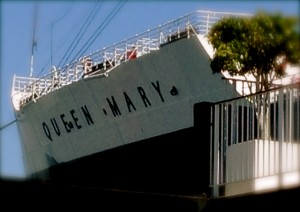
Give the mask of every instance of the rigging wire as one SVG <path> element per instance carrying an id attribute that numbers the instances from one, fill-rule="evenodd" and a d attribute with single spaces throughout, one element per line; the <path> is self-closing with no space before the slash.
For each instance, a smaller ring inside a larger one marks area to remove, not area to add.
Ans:
<path id="1" fill-rule="evenodd" d="M 51 23 L 51 56 L 50 60 L 51 62 L 50 61 L 51 65 L 50 63 L 51 67 L 53 64 L 53 38 L 52 34 L 54 33 L 52 33 L 54 25 L 55 24 L 62 20 L 69 12 L 73 6 L 73 3 L 68 9 L 61 17 L 56 20 L 52 22 Z"/>
<path id="2" fill-rule="evenodd" d="M 66 17 L 69 12 L 70 12 L 74 5 L 73 3 L 74 3 L 73 1 L 71 5 L 66 12 L 59 18 L 52 22 L 50 23 L 55 24 L 59 22 Z"/>
<path id="3" fill-rule="evenodd" d="M 75 38 L 72 42 L 71 44 L 60 61 L 57 66 L 59 67 L 63 64 L 66 64 L 71 55 L 74 51 L 78 44 L 81 40 L 82 39 L 84 34 L 87 30 L 91 23 L 94 19 L 97 14 L 96 12 L 100 9 L 103 3 L 103 1 L 99 2 L 98 1 L 96 7 L 93 6 L 93 10 L 86 19 L 84 23 L 77 34 Z M 71 51 L 71 49 L 72 45 L 73 47 Z M 68 58 L 67 56 L 68 54 Z"/>
<path id="4" fill-rule="evenodd" d="M 6 128 L 13 124 L 18 120 L 16 119 L 0 127 L 0 131 L 1 131 Z"/>
<path id="5" fill-rule="evenodd" d="M 71 61 L 73 61 L 80 56 L 82 56 L 100 35 L 107 26 L 117 14 L 124 5 L 127 2 L 125 1 L 120 1 L 113 9 L 112 11 L 105 19 L 96 30 L 89 40 L 84 44 L 84 47 L 86 48 L 81 48 L 81 50 L 75 55 Z"/>
<path id="6" fill-rule="evenodd" d="M 102 32 L 105 28 L 111 21 L 115 16 L 119 10 L 123 7 L 127 0 L 123 1 L 120 1 L 117 6 L 114 7 L 111 13 L 101 24 L 94 33 L 94 34 L 101 29 L 100 33 L 99 31 L 96 37 L 95 35 L 94 38 L 92 42 L 90 43 L 89 44 L 87 43 L 90 42 L 91 38 L 87 41 L 85 45 L 87 45 L 88 44 L 88 47 L 88 48 L 85 48 L 84 52 L 80 52 L 80 50 L 73 59 L 69 61 L 73 61 L 79 56 L 77 55 L 83 54 L 92 44 L 96 39 Z M 45 71 L 45 69 L 49 63 L 51 59 L 50 57 L 47 63 L 46 63 L 40 71 L 37 76 L 40 76 L 41 73 Z M 69 10 L 68 11 L 61 17 L 65 17 L 65 16 Z M 104 22 L 108 20 L 108 22 L 106 23 Z M 105 24 L 104 26 L 103 28 L 103 24 Z M 56 20 L 59 21 L 59 19 Z M 117 8 L 117 12 L 116 10 Z M 82 47 L 81 49 L 83 49 Z M 61 65 L 61 62 L 60 63 Z"/>
<path id="7" fill-rule="evenodd" d="M 51 22 L 51 49 L 52 49 L 52 27 L 53 27 L 52 25 L 55 24 L 60 21 L 67 16 L 67 15 L 71 10 L 74 4 L 74 0 L 72 3 L 63 15 L 57 19 Z M 52 63 L 52 50 L 51 51 L 51 55 L 47 62 L 46 63 L 43 67 L 39 72 L 37 76 L 40 76 L 43 71 L 44 71 L 46 67 L 50 62 L 50 66 Z"/>

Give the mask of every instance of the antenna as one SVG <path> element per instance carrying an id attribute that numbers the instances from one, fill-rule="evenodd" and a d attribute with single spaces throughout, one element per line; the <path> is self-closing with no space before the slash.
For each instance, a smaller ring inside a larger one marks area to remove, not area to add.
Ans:
<path id="1" fill-rule="evenodd" d="M 30 70 L 30 77 L 32 77 L 33 73 L 33 69 L 34 55 L 34 51 L 36 47 L 37 44 L 36 39 L 36 33 L 37 17 L 37 9 L 38 7 L 36 2 L 34 10 L 34 26 L 33 30 L 32 45 L 31 55 Z"/>

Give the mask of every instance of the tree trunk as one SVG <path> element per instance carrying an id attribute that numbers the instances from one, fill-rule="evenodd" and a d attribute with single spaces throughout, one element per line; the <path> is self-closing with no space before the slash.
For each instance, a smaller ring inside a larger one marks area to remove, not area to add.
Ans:
<path id="1" fill-rule="evenodd" d="M 261 93 L 259 92 L 266 91 L 269 89 L 268 82 L 268 77 L 267 75 L 263 73 L 261 69 L 258 69 L 257 72 L 258 74 L 256 78 L 256 95 L 253 100 L 255 104 L 256 115 L 258 123 L 258 133 L 259 139 L 268 140 L 270 137 L 270 105 L 269 94 L 267 93 Z"/>
<path id="2" fill-rule="evenodd" d="M 258 96 L 254 97 L 256 111 L 256 115 L 258 123 L 258 133 L 260 139 L 266 140 L 270 139 L 270 102 L 269 98 L 270 98 L 268 93 L 262 93 L 256 95 Z"/>

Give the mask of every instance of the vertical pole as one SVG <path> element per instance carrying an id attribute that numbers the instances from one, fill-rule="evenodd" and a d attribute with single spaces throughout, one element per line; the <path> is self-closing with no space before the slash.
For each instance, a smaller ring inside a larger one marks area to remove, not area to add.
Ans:
<path id="1" fill-rule="evenodd" d="M 36 33 L 37 17 L 37 4 L 35 4 L 34 13 L 34 25 L 32 41 L 31 57 L 30 66 L 30 77 L 34 76 L 33 75 L 33 71 L 34 55 L 34 50 L 36 46 Z"/>

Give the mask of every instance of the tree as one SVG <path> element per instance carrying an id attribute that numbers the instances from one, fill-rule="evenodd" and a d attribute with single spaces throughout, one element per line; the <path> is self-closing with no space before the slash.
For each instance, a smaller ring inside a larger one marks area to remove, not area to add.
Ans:
<path id="1" fill-rule="evenodd" d="M 256 92 L 268 90 L 274 80 L 284 76 L 285 70 L 287 64 L 300 64 L 300 58 L 299 25 L 297 25 L 297 17 L 282 16 L 281 14 L 270 14 L 260 11 L 253 16 L 249 17 L 226 17 L 222 19 L 214 25 L 208 35 L 209 42 L 213 45 L 215 52 L 214 56 L 211 62 L 211 67 L 214 72 L 228 71 L 231 76 L 251 74 L 256 78 Z"/>
<path id="2" fill-rule="evenodd" d="M 299 34 L 300 28 L 297 24 L 297 18 L 293 17 L 283 16 L 279 13 L 275 14 L 269 14 L 260 10 L 254 16 L 248 17 L 236 17 L 232 16 L 223 18 L 213 26 L 208 35 L 209 42 L 213 45 L 215 52 L 211 62 L 211 67 L 214 72 L 228 71 L 231 76 L 245 76 L 249 74 L 255 77 L 255 92 L 267 91 L 272 86 L 273 81 L 285 75 L 286 64 L 300 64 L 300 38 Z M 256 113 L 259 123 L 263 139 L 268 139 L 270 135 L 269 103 L 268 98 L 265 93 L 255 100 Z M 250 92 L 252 93 L 251 83 L 248 83 Z"/>

